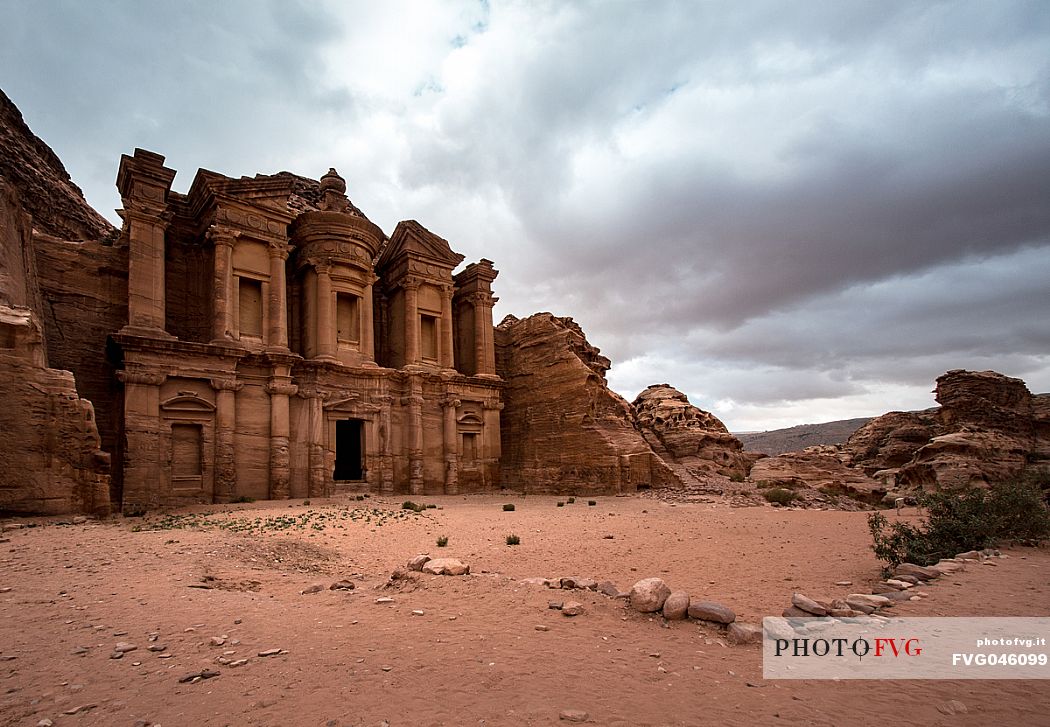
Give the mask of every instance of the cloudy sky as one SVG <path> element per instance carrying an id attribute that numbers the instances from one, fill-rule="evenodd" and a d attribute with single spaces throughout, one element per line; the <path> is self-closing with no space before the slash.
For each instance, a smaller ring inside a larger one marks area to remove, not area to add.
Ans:
<path id="1" fill-rule="evenodd" d="M 950 368 L 993 369 L 1025 379 L 1033 391 L 1050 391 L 1050 2 L 764 2 L 322 2 L 0 0 L 0 87 L 18 104 L 31 128 L 55 149 L 92 204 L 111 219 L 120 203 L 113 184 L 120 155 L 141 146 L 166 155 L 184 192 L 199 166 L 235 176 L 287 170 L 316 178 L 333 165 L 347 178 L 350 198 L 389 233 L 399 219 L 416 218 L 472 260 L 487 256 L 499 267 L 497 318 L 545 310 L 575 318 L 614 364 L 609 383 L 629 399 L 649 383 L 670 382 L 737 432 L 931 406 L 933 379 Z"/>

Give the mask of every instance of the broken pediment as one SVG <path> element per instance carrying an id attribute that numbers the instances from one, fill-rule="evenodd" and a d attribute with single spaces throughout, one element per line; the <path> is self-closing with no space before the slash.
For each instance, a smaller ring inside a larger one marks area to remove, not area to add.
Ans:
<path id="1" fill-rule="evenodd" d="M 164 401 L 160 405 L 161 409 L 167 412 L 200 413 L 209 413 L 215 411 L 215 406 L 206 400 L 191 392 L 180 392 L 179 394 Z"/>
<path id="2" fill-rule="evenodd" d="M 387 268 L 403 257 L 414 258 L 451 271 L 464 260 L 464 256 L 453 251 L 450 247 L 448 241 L 432 233 L 415 220 L 406 220 L 398 224 L 376 267 Z"/>

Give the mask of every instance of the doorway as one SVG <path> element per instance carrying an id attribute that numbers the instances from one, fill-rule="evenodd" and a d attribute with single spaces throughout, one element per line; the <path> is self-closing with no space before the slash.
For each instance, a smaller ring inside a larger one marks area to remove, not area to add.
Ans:
<path id="1" fill-rule="evenodd" d="M 336 455 L 335 468 L 333 476 L 333 480 L 364 480 L 364 429 L 362 420 L 347 419 L 336 421 Z"/>

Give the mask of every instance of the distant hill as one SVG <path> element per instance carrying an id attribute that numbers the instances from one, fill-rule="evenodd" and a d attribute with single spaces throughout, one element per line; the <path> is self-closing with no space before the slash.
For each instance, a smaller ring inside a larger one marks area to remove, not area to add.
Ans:
<path id="1" fill-rule="evenodd" d="M 868 417 L 813 424 L 805 424 L 783 429 L 761 432 L 733 433 L 744 445 L 745 450 L 774 455 L 801 450 L 807 447 L 822 444 L 842 444 L 859 428 L 873 419 Z"/>

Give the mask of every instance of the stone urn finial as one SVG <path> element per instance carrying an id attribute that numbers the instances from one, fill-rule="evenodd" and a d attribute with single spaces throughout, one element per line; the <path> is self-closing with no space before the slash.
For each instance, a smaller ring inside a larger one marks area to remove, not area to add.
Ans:
<path id="1" fill-rule="evenodd" d="M 328 172 L 320 178 L 320 190 L 322 194 L 321 208 L 325 210 L 340 211 L 348 207 L 348 201 L 345 194 L 346 190 L 346 180 L 338 174 L 335 168 L 330 168 Z"/>

